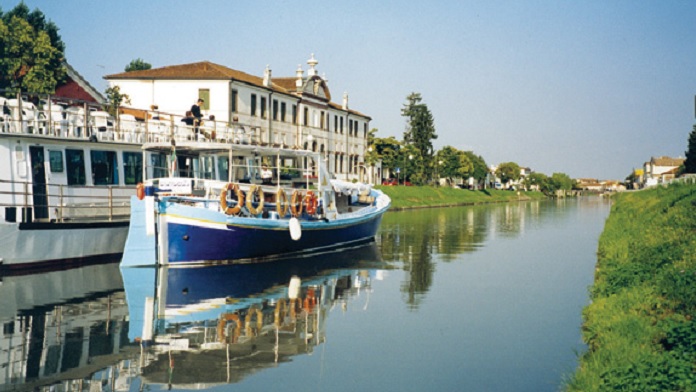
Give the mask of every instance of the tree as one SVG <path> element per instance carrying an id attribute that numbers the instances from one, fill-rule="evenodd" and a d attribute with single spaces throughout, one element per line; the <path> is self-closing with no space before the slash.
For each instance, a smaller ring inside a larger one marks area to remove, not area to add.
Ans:
<path id="1" fill-rule="evenodd" d="M 142 70 L 148 70 L 152 68 L 151 64 L 150 64 L 146 62 L 140 58 L 139 58 L 132 60 L 125 68 L 125 72 L 128 72 Z"/>
<path id="2" fill-rule="evenodd" d="M 105 91 L 107 99 L 106 111 L 110 113 L 114 117 L 118 118 L 119 110 L 118 112 L 119 107 L 123 104 L 130 104 L 130 99 L 128 95 L 120 93 L 120 86 L 116 85 L 106 89 Z"/>
<path id="3" fill-rule="evenodd" d="M 473 165 L 473 169 L 469 176 L 473 177 L 479 184 L 484 182 L 487 177 L 488 173 L 488 167 L 484 159 L 480 155 L 476 155 L 471 151 L 465 151 L 464 153 L 469 159 Z"/>
<path id="4" fill-rule="evenodd" d="M 399 165 L 398 156 L 399 158 L 399 152 L 402 146 L 400 142 L 392 136 L 388 138 L 374 138 L 372 144 L 378 158 L 382 160 L 382 165 L 383 169 L 388 169 L 393 172 Z"/>
<path id="5" fill-rule="evenodd" d="M 540 190 L 543 191 L 547 190 L 549 178 L 545 174 L 537 172 L 533 172 L 528 175 L 525 179 L 524 184 L 526 189 L 528 190 L 535 186 Z"/>
<path id="6" fill-rule="evenodd" d="M 696 125 L 694 125 L 692 130 L 690 133 L 688 140 L 688 148 L 685 153 L 686 159 L 684 163 L 684 173 L 696 173 Z"/>
<path id="7" fill-rule="evenodd" d="M 17 92 L 23 90 L 35 93 L 54 93 L 57 85 L 65 79 L 66 71 L 63 65 L 64 57 L 64 45 L 58 34 L 58 28 L 51 22 L 46 22 L 43 13 L 37 9 L 30 13 L 25 3 L 21 3 L 0 18 L 0 89 L 7 89 Z"/>
<path id="8" fill-rule="evenodd" d="M 426 104 L 421 103 L 422 99 L 420 93 L 413 92 L 407 98 L 407 102 L 402 109 L 402 116 L 407 118 L 406 129 L 404 133 L 404 145 L 413 145 L 420 153 L 423 165 L 419 169 L 419 176 L 425 178 L 431 178 L 433 170 L 433 161 L 434 151 L 432 141 L 437 138 L 435 130 L 433 117 Z"/>
<path id="9" fill-rule="evenodd" d="M 439 177 L 445 177 L 451 185 L 456 177 L 465 180 L 473 175 L 475 168 L 474 162 L 471 160 L 470 155 L 451 146 L 446 146 L 437 152 L 435 158 Z"/>
<path id="10" fill-rule="evenodd" d="M 521 175 L 520 169 L 519 165 L 513 162 L 504 162 L 506 163 L 501 163 L 498 167 L 496 171 L 496 176 L 500 178 L 502 183 L 505 184 L 511 181 L 515 181 L 520 179 Z"/>

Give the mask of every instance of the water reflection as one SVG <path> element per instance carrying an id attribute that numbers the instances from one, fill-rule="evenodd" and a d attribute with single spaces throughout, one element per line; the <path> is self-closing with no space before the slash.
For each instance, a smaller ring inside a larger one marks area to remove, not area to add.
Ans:
<path id="1" fill-rule="evenodd" d="M 406 303 L 413 308 L 417 308 L 433 284 L 433 276 L 437 262 L 448 262 L 466 260 L 463 255 L 476 251 L 497 238 L 513 238 L 524 236 L 526 228 L 552 223 L 556 215 L 561 219 L 567 219 L 567 215 L 562 208 L 542 208 L 551 204 L 562 207 L 569 203 L 577 204 L 577 199 L 559 199 L 516 203 L 506 203 L 495 206 L 488 205 L 412 210 L 386 214 L 383 219 L 381 229 L 376 239 L 384 260 L 396 268 L 402 268 L 409 273 L 401 287 Z M 593 201 L 583 200 L 583 205 L 595 205 L 600 208 L 606 205 L 606 201 L 595 197 Z"/>
<path id="2" fill-rule="evenodd" d="M 23 276 L 4 276 L 0 285 L 0 391 L 31 390 L 143 390 L 154 386 L 198 389 L 213 385 L 235 383 L 256 372 L 291 360 L 294 356 L 312 353 L 326 338 L 325 323 L 331 309 L 345 310 L 353 297 L 370 289 L 372 280 L 384 270 L 376 245 L 372 244 L 353 249 L 298 259 L 279 260 L 272 263 L 240 265 L 224 265 L 190 268 L 127 268 L 120 271 L 117 264 L 108 264 Z"/>
<path id="3" fill-rule="evenodd" d="M 237 382 L 259 371 L 291 360 L 293 356 L 312 353 L 326 338 L 325 324 L 330 310 L 335 307 L 346 307 L 349 300 L 362 290 L 369 290 L 372 279 L 382 265 L 374 243 L 357 249 L 300 259 L 282 260 L 270 264 L 226 265 L 188 268 L 124 269 L 123 273 L 131 316 L 131 340 L 141 342 L 146 349 L 142 362 L 141 383 L 180 388 L 200 388 Z M 156 282 L 156 291 L 150 296 L 142 294 Z"/>
<path id="4" fill-rule="evenodd" d="M 68 390 L 106 383 L 115 384 L 128 374 L 127 349 L 128 313 L 118 267 L 115 263 L 68 270 L 21 276 L 5 276 L 1 278 L 0 291 L 0 324 L 2 328 L 0 335 L 0 391 L 19 390 L 31 390 L 38 387 L 62 382 Z M 119 361 L 120 369 L 111 365 Z"/>

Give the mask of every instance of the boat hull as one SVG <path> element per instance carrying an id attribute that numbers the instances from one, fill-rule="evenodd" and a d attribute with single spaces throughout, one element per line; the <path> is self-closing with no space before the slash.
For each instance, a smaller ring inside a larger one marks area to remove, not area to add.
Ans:
<path id="1" fill-rule="evenodd" d="M 48 270 L 61 269 L 84 265 L 114 262 L 120 259 L 128 232 L 128 222 L 50 223 L 35 223 L 10 223 L 0 225 L 0 241 L 3 245 L 0 251 L 0 270 L 5 274 L 28 273 L 40 270 Z"/>
<path id="2" fill-rule="evenodd" d="M 343 248 L 373 240 L 379 227 L 385 208 L 379 209 L 372 207 L 370 212 L 333 220 L 300 220 L 301 237 L 295 241 L 290 234 L 290 221 L 286 219 L 245 218 L 226 215 L 220 212 L 199 206 L 189 206 L 176 203 L 159 202 L 157 235 L 146 236 L 144 202 L 139 200 L 133 200 L 131 225 L 122 265 L 129 266 L 160 264 L 201 263 L 222 261 L 255 262 Z M 159 254 L 154 254 L 153 249 L 159 249 Z"/>

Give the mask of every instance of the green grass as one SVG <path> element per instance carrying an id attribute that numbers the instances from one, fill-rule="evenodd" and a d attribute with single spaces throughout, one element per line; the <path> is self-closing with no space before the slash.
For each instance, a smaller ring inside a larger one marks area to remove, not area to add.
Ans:
<path id="1" fill-rule="evenodd" d="M 644 191 L 620 194 L 616 199 L 599 241 L 597 266 L 594 286 L 590 289 L 591 303 L 583 311 L 583 338 L 588 345 L 588 351 L 581 356 L 577 372 L 567 380 L 565 387 L 567 391 L 696 391 L 696 323 L 692 320 L 696 309 L 696 185 L 675 184 L 668 187 L 660 187 Z"/>
<path id="2" fill-rule="evenodd" d="M 446 187 L 414 186 L 378 186 L 377 188 L 381 190 L 389 196 L 392 200 L 392 209 L 396 210 L 412 208 L 478 204 L 535 199 L 542 199 L 546 197 L 540 192 L 519 192 L 514 191 L 488 190 L 473 191 Z"/>

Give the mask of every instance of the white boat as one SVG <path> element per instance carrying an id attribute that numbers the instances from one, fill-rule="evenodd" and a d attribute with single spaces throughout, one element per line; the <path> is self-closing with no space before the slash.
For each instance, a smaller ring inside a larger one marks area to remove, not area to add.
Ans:
<path id="1" fill-rule="evenodd" d="M 130 200 L 143 176 L 142 143 L 159 139 L 163 132 L 194 133 L 171 115 L 165 129 L 163 120 L 141 121 L 145 118 L 154 118 L 154 112 L 139 111 L 139 121 L 133 115 L 123 114 L 115 120 L 99 105 L 43 95 L 30 97 L 29 95 L 6 97 L 0 92 L 0 207 L 0 271 L 55 269 L 71 266 L 120 260 L 127 235 L 130 212 Z"/>
<path id="2" fill-rule="evenodd" d="M 332 178 L 325 159 L 320 152 L 289 148 L 253 145 L 217 139 L 209 142 L 179 141 L 173 140 L 145 144 L 143 161 L 156 164 L 145 169 L 147 176 L 144 189 L 131 203 L 131 224 L 121 266 L 205 263 L 222 261 L 247 262 L 294 256 L 346 247 L 373 241 L 384 213 L 392 202 L 387 195 L 367 184 L 341 181 Z M 265 166 L 271 178 L 261 178 Z"/>

